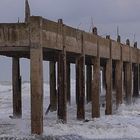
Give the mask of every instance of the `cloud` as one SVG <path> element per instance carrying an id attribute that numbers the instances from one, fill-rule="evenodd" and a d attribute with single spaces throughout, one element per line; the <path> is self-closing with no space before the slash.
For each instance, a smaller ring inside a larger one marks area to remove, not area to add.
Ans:
<path id="1" fill-rule="evenodd" d="M 120 22 L 126 22 L 139 21 L 140 17 L 139 12 L 140 14 L 140 1 L 138 0 L 29 0 L 29 2 L 31 6 L 31 10 L 33 15 L 38 15 L 43 16 L 47 18 L 55 20 L 59 18 L 62 18 L 68 22 L 78 21 L 88 18 L 93 17 L 94 20 L 98 23 L 108 23 L 113 22 L 111 23 Z M 19 17 L 23 20 L 24 16 L 24 0 L 23 1 L 15 0 L 3 0 L 5 1 L 1 1 L 0 9 L 0 21 L 4 20 L 5 21 L 11 21 L 13 17 L 13 21 Z"/>
<path id="2" fill-rule="evenodd" d="M 140 0 L 29 0 L 29 1 L 31 8 L 32 15 L 39 15 L 52 20 L 56 20 L 60 18 L 63 18 L 64 22 L 65 23 L 71 26 L 73 26 L 77 28 L 80 23 L 82 23 L 81 24 L 80 28 L 85 29 L 88 31 L 91 23 L 91 16 L 93 19 L 94 24 L 98 27 L 98 30 L 100 35 L 105 34 L 109 34 L 115 38 L 116 38 L 116 29 L 118 25 L 120 29 L 120 33 L 123 39 L 123 42 L 125 42 L 126 38 L 130 38 L 131 42 L 133 41 L 134 35 L 135 34 L 136 34 L 136 38 L 140 45 L 140 27 L 139 29 L 140 21 Z M 24 0 L 1 0 L 0 9 L 0 22 L 17 22 L 18 17 L 20 18 L 20 22 L 24 20 Z M 12 71 L 6 72 L 7 74 L 5 77 L 5 70 L 11 69 L 9 67 L 9 61 L 4 61 L 0 61 L 1 72 L 0 76 L 2 80 L 6 79 L 6 80 L 11 76 L 10 73 Z M 25 78 L 23 79 L 28 79 L 27 73 L 23 72 L 23 74 Z M 24 61 L 23 66 L 23 67 L 27 69 L 27 65 Z M 5 65 L 5 67 L 3 67 L 3 62 Z"/>

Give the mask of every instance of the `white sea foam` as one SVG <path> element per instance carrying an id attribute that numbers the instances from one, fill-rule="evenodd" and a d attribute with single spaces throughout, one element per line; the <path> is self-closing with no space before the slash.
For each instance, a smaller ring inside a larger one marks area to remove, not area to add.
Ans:
<path id="1" fill-rule="evenodd" d="M 72 81 L 72 102 L 70 107 L 68 104 L 68 123 L 66 124 L 59 123 L 57 120 L 57 112 L 51 112 L 46 116 L 44 116 L 44 136 L 52 135 L 55 136 L 55 135 L 60 136 L 68 135 L 72 136 L 82 136 L 82 137 L 91 139 L 96 138 L 140 138 L 140 99 L 137 99 L 131 106 L 127 106 L 124 104 L 121 105 L 114 115 L 106 116 L 104 114 L 104 108 L 101 108 L 101 112 L 102 116 L 100 118 L 92 119 L 91 116 L 91 104 L 86 104 L 86 117 L 89 121 L 90 122 L 78 121 L 76 119 L 76 115 L 75 92 L 75 81 Z M 0 85 L 0 137 L 4 136 L 17 137 L 31 137 L 30 132 L 31 134 L 30 127 L 30 84 L 25 82 L 22 86 L 22 95 L 23 99 L 22 103 L 23 107 L 23 115 L 22 119 L 10 119 L 9 116 L 12 115 L 12 89 L 11 85 Z M 48 84 L 44 84 L 44 115 L 49 103 L 49 86 Z"/>

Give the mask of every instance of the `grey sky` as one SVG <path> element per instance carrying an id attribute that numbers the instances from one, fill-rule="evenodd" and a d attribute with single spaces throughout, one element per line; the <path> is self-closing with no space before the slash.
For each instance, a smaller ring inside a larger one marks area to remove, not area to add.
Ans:
<path id="1" fill-rule="evenodd" d="M 98 30 L 99 34 L 104 36 L 108 34 L 110 34 L 113 39 L 116 39 L 117 25 L 119 28 L 119 32 L 122 38 L 122 42 L 126 42 L 124 41 L 128 38 L 130 38 L 131 43 L 133 44 L 134 38 L 134 33 L 135 35 L 135 41 L 138 41 L 138 44 L 140 44 L 140 8 L 140 0 L 29 0 L 32 15 L 39 15 L 49 19 L 57 21 L 57 19 L 62 18 L 64 22 L 64 23 L 77 28 L 78 27 L 87 31 L 89 31 L 91 24 L 91 17 L 93 20 L 94 25 L 98 27 Z M 2 0 L 0 4 L 0 21 L 1 23 L 6 22 L 17 22 L 19 16 L 20 20 L 20 21 L 24 21 L 24 0 Z M 0 80 L 9 80 L 11 77 L 11 59 L 5 59 L 1 58 L 0 61 L 0 69 L 1 73 L 0 76 Z M 22 73 L 24 81 L 28 76 L 29 78 L 29 61 L 23 60 L 22 61 Z M 47 71 L 47 67 L 46 69 L 47 64 L 45 64 L 45 71 Z M 47 74 L 44 76 L 47 77 Z"/>

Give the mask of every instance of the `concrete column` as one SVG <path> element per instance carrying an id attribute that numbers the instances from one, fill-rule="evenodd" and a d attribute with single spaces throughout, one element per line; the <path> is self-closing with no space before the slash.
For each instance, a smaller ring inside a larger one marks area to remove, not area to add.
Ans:
<path id="1" fill-rule="evenodd" d="M 124 71 L 122 59 L 122 47 L 121 50 L 121 56 L 120 60 L 116 61 L 115 66 L 115 80 L 116 94 L 116 108 L 118 108 L 121 103 L 122 105 L 123 99 L 123 84 L 124 84 L 123 80 L 123 76 L 124 72 L 122 71 Z M 120 35 L 118 35 L 117 40 L 117 42 L 121 43 L 121 39 Z M 125 80 L 125 77 L 124 78 Z"/>
<path id="2" fill-rule="evenodd" d="M 140 89 L 140 64 L 138 64 L 139 69 L 138 73 L 139 75 L 138 74 L 139 82 L 139 91 Z"/>
<path id="3" fill-rule="evenodd" d="M 58 62 L 58 119 L 62 121 L 64 123 L 68 122 L 67 121 L 67 66 L 66 61 L 67 63 L 66 58 L 66 49 L 65 40 L 66 40 L 65 36 L 66 38 L 65 31 L 66 33 L 65 28 L 65 24 L 64 26 L 63 21 L 62 19 L 58 19 L 58 33 L 61 35 L 62 39 L 61 45 L 63 49 L 60 53 L 59 51 Z"/>
<path id="4" fill-rule="evenodd" d="M 126 66 L 124 62 L 123 64 L 123 73 L 124 71 L 123 76 L 123 89 L 126 94 Z"/>
<path id="5" fill-rule="evenodd" d="M 122 76 L 123 66 L 122 61 L 118 60 L 120 61 L 116 61 L 115 74 L 115 79 L 116 93 L 116 107 L 118 108 L 119 105 L 122 104 L 123 96 L 123 80 Z"/>
<path id="6" fill-rule="evenodd" d="M 77 105 L 77 119 L 80 120 L 85 119 L 85 102 L 84 104 L 85 96 L 85 57 L 81 55 L 81 56 L 77 58 L 76 63 L 76 89 Z"/>
<path id="7" fill-rule="evenodd" d="M 140 64 L 138 64 L 139 70 L 138 76 L 139 78 L 139 91 L 140 89 Z"/>
<path id="8" fill-rule="evenodd" d="M 71 77 L 70 68 L 70 64 L 71 63 L 67 62 L 67 101 L 70 105 L 71 101 Z"/>
<path id="9" fill-rule="evenodd" d="M 128 62 L 125 64 L 125 74 L 126 78 L 125 76 L 126 80 L 126 100 L 127 104 L 131 104 L 132 100 L 132 64 Z"/>
<path id="10" fill-rule="evenodd" d="M 111 115 L 112 113 L 112 61 L 110 58 L 108 61 L 107 59 L 106 66 L 106 107 L 105 114 L 107 115 Z"/>
<path id="11" fill-rule="evenodd" d="M 111 43 L 110 36 L 106 36 L 106 40 L 107 38 L 110 42 L 110 47 L 109 45 L 110 49 L 110 57 L 111 58 L 107 59 L 106 64 L 106 71 L 105 69 L 106 75 L 106 107 L 105 114 L 107 115 L 111 115 L 112 113 L 112 89 L 113 81 L 115 78 L 115 76 L 114 69 L 112 69 L 113 65 L 112 67 L 112 54 Z"/>
<path id="12" fill-rule="evenodd" d="M 101 58 L 97 57 L 93 59 L 93 74 L 92 89 L 92 118 L 99 117 L 100 117 L 100 102 L 99 97 L 100 99 L 99 95 L 100 97 L 100 59 Z"/>
<path id="13" fill-rule="evenodd" d="M 133 96 L 135 97 L 139 96 L 139 65 L 138 64 L 134 64 L 133 67 Z"/>
<path id="14" fill-rule="evenodd" d="M 139 64 L 134 64 L 133 67 L 133 75 L 134 73 L 133 80 L 133 96 L 135 97 L 139 96 Z M 134 48 L 137 48 L 137 42 L 134 43 Z"/>
<path id="15" fill-rule="evenodd" d="M 58 119 L 64 122 L 64 123 L 67 122 L 67 111 L 66 113 L 67 109 L 67 81 L 66 66 L 66 52 L 61 52 L 59 53 L 58 68 Z"/>
<path id="16" fill-rule="evenodd" d="M 92 82 L 92 118 L 96 118 L 100 117 L 100 84 L 101 86 L 100 81 L 100 49 L 99 42 L 97 42 L 97 57 L 93 58 L 92 62 L 93 64 L 93 72 L 92 77 L 93 75 Z M 92 31 L 92 32 L 94 35 L 98 35 L 97 29 L 95 26 Z"/>
<path id="17" fill-rule="evenodd" d="M 92 81 L 92 66 L 91 65 L 87 65 L 86 68 L 86 78 L 87 76 L 86 81 L 86 100 L 88 104 L 91 100 L 91 96 L 92 92 L 91 93 Z"/>
<path id="18" fill-rule="evenodd" d="M 43 130 L 43 63 L 42 48 L 31 48 L 30 51 L 30 65 L 31 73 L 30 71 L 31 79 L 31 132 L 34 134 L 42 134 Z"/>
<path id="19" fill-rule="evenodd" d="M 39 135 L 43 133 L 43 56 L 42 39 L 42 18 L 40 17 L 31 17 L 29 18 L 30 36 L 30 71 L 31 89 L 31 133 L 33 134 L 37 134 Z"/>
<path id="20" fill-rule="evenodd" d="M 106 87 L 106 75 L 105 72 L 106 74 L 105 70 L 106 70 L 104 65 L 102 71 L 102 76 L 103 88 L 104 90 Z"/>
<path id="21" fill-rule="evenodd" d="M 52 61 L 49 62 L 50 74 L 50 111 L 56 111 L 57 109 L 57 100 L 56 85 L 56 62 Z"/>
<path id="22" fill-rule="evenodd" d="M 78 60 L 76 60 L 75 68 L 76 74 L 76 106 L 78 101 L 79 87 L 79 73 Z"/>
<path id="23" fill-rule="evenodd" d="M 125 65 L 125 69 L 126 83 L 126 100 L 127 104 L 131 104 L 132 100 L 132 68 L 131 55 L 130 42 L 128 38 L 126 41 L 126 44 L 129 48 L 129 56 L 130 58 L 129 63 L 128 61 Z"/>
<path id="24" fill-rule="evenodd" d="M 19 119 L 22 115 L 22 104 L 21 89 L 21 83 L 20 68 L 20 63 L 19 58 L 13 57 L 12 60 L 12 78 L 13 94 L 13 117 L 18 117 Z"/>
<path id="25" fill-rule="evenodd" d="M 112 89 L 115 90 L 116 89 L 115 84 L 115 68 L 113 64 L 112 67 Z"/>

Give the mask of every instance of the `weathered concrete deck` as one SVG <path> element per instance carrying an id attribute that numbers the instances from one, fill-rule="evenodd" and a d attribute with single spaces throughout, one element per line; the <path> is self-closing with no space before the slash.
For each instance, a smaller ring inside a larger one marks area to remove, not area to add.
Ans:
<path id="1" fill-rule="evenodd" d="M 140 62 L 139 53 L 140 55 L 140 50 L 137 48 L 132 47 L 124 44 L 122 44 L 110 39 L 106 39 L 94 34 L 85 32 L 78 29 L 75 29 L 71 27 L 67 26 L 63 24 L 63 31 L 60 31 L 60 27 L 61 25 L 59 23 L 48 20 L 41 17 L 33 16 L 31 16 L 29 22 L 27 23 L 1 23 L 0 26 L 0 51 L 1 55 L 5 55 L 14 56 L 16 52 L 18 52 L 20 57 L 30 58 L 29 57 L 29 55 L 31 44 L 34 44 L 31 46 L 36 47 L 38 43 L 44 50 L 44 52 L 49 52 L 51 53 L 63 50 L 63 45 L 65 45 L 66 52 L 71 55 L 67 55 L 72 57 L 71 62 L 75 62 L 74 57 L 74 56 L 78 55 L 82 53 L 82 35 L 83 37 L 83 41 L 85 56 L 88 57 L 96 57 L 97 55 L 97 48 L 99 48 L 100 56 L 100 58 L 110 59 L 111 55 L 113 60 L 123 60 L 121 61 L 126 62 L 138 63 Z M 44 60 L 53 59 L 50 54 L 46 55 L 45 56 Z M 8 53 L 6 52 L 10 52 L 10 54 Z"/>

